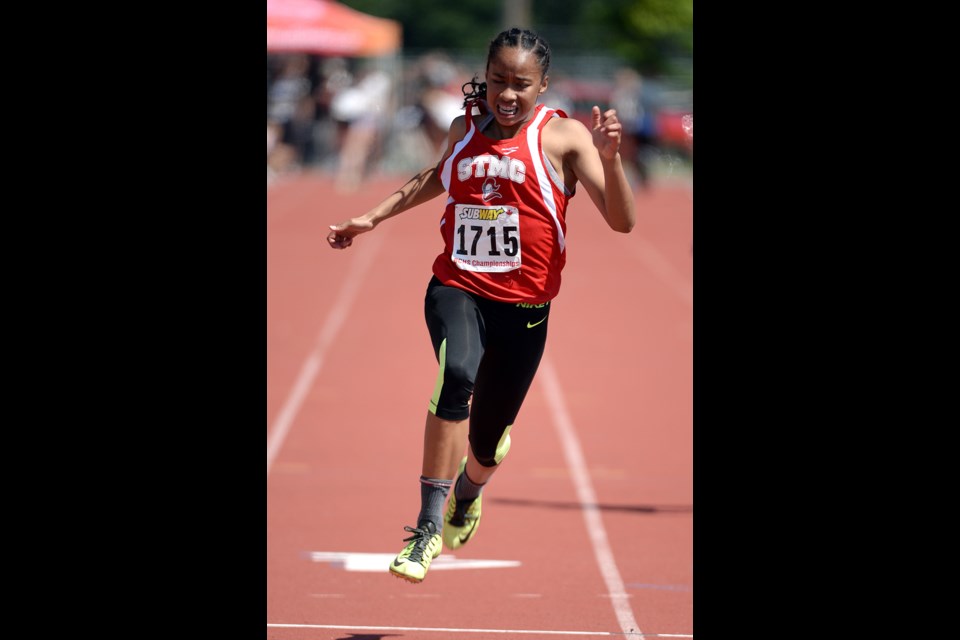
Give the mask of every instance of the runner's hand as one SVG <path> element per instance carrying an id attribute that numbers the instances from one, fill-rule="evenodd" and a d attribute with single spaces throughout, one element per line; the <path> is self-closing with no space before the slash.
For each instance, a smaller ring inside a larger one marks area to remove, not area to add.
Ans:
<path id="1" fill-rule="evenodd" d="M 362 233 L 372 230 L 374 227 L 373 223 L 359 218 L 354 218 L 335 225 L 330 225 L 331 230 L 328 234 L 327 239 L 330 247 L 336 249 L 344 249 L 352 245 L 353 238 Z"/>
<path id="2" fill-rule="evenodd" d="M 602 158 L 609 160 L 614 159 L 619 150 L 621 140 L 622 126 L 616 115 L 616 109 L 610 109 L 601 114 L 600 108 L 594 104 L 592 108 L 592 131 L 594 144 Z"/>

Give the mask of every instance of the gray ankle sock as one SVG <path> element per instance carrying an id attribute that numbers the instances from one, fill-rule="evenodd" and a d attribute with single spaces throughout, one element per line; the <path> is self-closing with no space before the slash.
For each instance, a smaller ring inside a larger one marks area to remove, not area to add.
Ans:
<path id="1" fill-rule="evenodd" d="M 473 501 L 480 495 L 485 484 L 476 484 L 471 481 L 464 470 L 458 478 L 454 490 L 454 494 L 458 503 L 468 503 Z"/>
<path id="2" fill-rule="evenodd" d="M 421 497 L 421 508 L 417 522 L 417 527 L 425 520 L 434 523 L 437 532 L 441 531 L 443 524 L 444 505 L 453 481 L 444 479 L 430 478 L 421 475 L 420 479 Z"/>

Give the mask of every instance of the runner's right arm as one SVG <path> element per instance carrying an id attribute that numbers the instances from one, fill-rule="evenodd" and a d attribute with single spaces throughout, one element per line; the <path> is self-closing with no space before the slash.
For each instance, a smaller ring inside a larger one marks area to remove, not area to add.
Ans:
<path id="1" fill-rule="evenodd" d="M 440 168 L 452 151 L 455 141 L 463 137 L 465 129 L 464 116 L 459 116 L 451 123 L 447 148 L 437 165 L 424 169 L 366 213 L 331 226 L 327 238 L 330 247 L 336 249 L 344 249 L 352 245 L 353 237 L 372 230 L 383 221 L 426 202 L 436 197 L 445 191 L 440 179 Z"/>

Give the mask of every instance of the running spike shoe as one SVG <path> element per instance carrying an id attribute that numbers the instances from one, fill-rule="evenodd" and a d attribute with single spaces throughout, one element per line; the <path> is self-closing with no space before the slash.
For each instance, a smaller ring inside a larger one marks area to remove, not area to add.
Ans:
<path id="1" fill-rule="evenodd" d="M 404 530 L 414 535 L 403 540 L 408 543 L 392 562 L 389 568 L 390 572 L 397 577 L 413 583 L 420 583 L 424 578 L 433 559 L 440 555 L 442 550 L 441 535 L 437 533 L 434 523 L 425 521 L 416 528 L 405 526 Z"/>
<path id="2" fill-rule="evenodd" d="M 482 509 L 482 494 L 475 499 L 458 505 L 455 495 L 456 479 L 451 491 L 445 515 L 442 537 L 444 545 L 449 549 L 454 550 L 459 548 L 468 542 L 475 534 L 478 528 Z M 498 465 L 509 451 L 511 444 L 508 426 L 496 450 L 495 459 Z M 467 460 L 465 456 L 461 461 L 457 471 L 457 478 L 464 472 Z"/>

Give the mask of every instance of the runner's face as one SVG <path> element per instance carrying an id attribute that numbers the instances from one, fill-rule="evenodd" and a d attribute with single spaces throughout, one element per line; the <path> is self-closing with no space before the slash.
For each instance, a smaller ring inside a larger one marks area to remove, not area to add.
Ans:
<path id="1" fill-rule="evenodd" d="M 544 76 L 534 54 L 519 47 L 511 48 L 505 47 L 489 60 L 486 71 L 487 101 L 494 113 L 497 121 L 501 126 L 510 127 L 524 123 L 529 119 L 539 96 L 546 90 L 548 78 Z"/>

